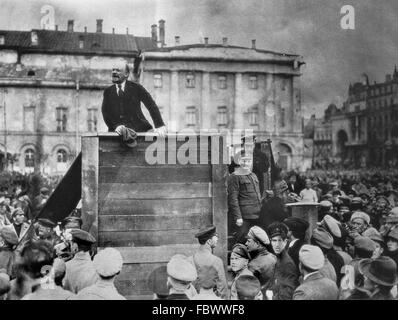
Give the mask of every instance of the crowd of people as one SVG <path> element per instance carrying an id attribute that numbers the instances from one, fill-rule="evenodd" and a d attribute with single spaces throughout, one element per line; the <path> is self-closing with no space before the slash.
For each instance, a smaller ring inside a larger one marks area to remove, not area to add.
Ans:
<path id="1" fill-rule="evenodd" d="M 156 299 L 229 300 L 296 300 L 397 299 L 398 223 L 398 171 L 310 171 L 303 173 L 288 172 L 274 183 L 272 190 L 260 191 L 259 178 L 252 172 L 253 162 L 252 156 L 241 153 L 234 159 L 237 165 L 227 178 L 229 248 L 227 269 L 222 260 L 213 253 L 218 244 L 218 234 L 215 225 L 204 226 L 195 234 L 199 247 L 193 255 L 179 254 L 172 256 L 168 263 L 151 271 L 146 286 Z M 83 229 L 79 210 L 74 210 L 69 217 L 58 223 L 43 218 L 35 219 L 52 191 L 44 186 L 33 199 L 25 192 L 1 192 L 0 197 L 0 299 L 14 300 L 23 299 L 71 299 L 95 299 L 116 300 L 126 299 L 118 291 L 115 285 L 115 279 L 122 269 L 123 259 L 117 248 L 106 248 L 96 253 L 96 239 Z M 294 215 L 286 204 L 299 201 L 304 205 L 317 204 L 317 224 L 310 226 L 309 220 Z"/>

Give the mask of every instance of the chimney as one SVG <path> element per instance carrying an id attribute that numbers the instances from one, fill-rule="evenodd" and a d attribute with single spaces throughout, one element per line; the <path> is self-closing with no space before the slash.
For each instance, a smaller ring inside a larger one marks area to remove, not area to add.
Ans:
<path id="1" fill-rule="evenodd" d="M 126 30 L 126 34 L 129 34 L 129 30 L 127 26 Z"/>
<path id="2" fill-rule="evenodd" d="M 67 31 L 69 32 L 73 32 L 74 24 L 74 20 L 68 20 L 67 25 Z"/>
<path id="3" fill-rule="evenodd" d="M 112 28 L 112 33 L 115 34 L 115 28 Z"/>
<path id="4" fill-rule="evenodd" d="M 38 36 L 37 31 L 31 31 L 31 45 L 33 46 L 37 46 L 38 44 Z"/>
<path id="5" fill-rule="evenodd" d="M 163 20 L 159 20 L 159 39 L 161 47 L 163 47 L 165 44 L 165 20 L 161 19 Z"/>
<path id="6" fill-rule="evenodd" d="M 87 33 L 87 26 L 85 26 L 84 29 L 84 33 Z"/>
<path id="7" fill-rule="evenodd" d="M 55 31 L 58 31 L 58 25 L 55 25 Z"/>
<path id="8" fill-rule="evenodd" d="M 223 47 L 224 46 L 226 46 L 228 41 L 228 38 L 227 37 L 223 37 L 222 40 Z"/>
<path id="9" fill-rule="evenodd" d="M 158 25 L 154 24 L 152 25 L 151 26 L 151 37 L 152 41 L 156 42 L 158 41 L 157 32 L 157 26 Z"/>
<path id="10" fill-rule="evenodd" d="M 207 37 L 204 38 L 205 45 L 208 45 L 208 42 L 209 38 Z"/>
<path id="11" fill-rule="evenodd" d="M 392 75 L 391 74 L 387 74 L 386 77 L 386 82 L 391 82 L 392 78 Z"/>
<path id="12" fill-rule="evenodd" d="M 252 39 L 251 41 L 252 43 L 252 49 L 256 49 L 256 39 Z"/>
<path id="13" fill-rule="evenodd" d="M 97 23 L 96 28 L 96 32 L 98 33 L 102 33 L 102 27 L 103 19 L 97 19 L 96 21 Z"/>
<path id="14" fill-rule="evenodd" d="M 175 44 L 176 46 L 180 45 L 180 36 L 175 36 Z"/>

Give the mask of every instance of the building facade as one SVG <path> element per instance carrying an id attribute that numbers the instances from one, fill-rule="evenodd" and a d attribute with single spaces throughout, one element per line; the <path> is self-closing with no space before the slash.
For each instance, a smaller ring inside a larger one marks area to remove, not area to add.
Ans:
<path id="1" fill-rule="evenodd" d="M 219 45 L 202 44 L 183 46 L 166 47 L 164 40 L 165 30 L 164 20 L 159 21 L 159 31 L 156 24 L 151 26 L 151 37 L 140 37 L 102 32 L 102 20 L 97 20 L 97 32 L 74 32 L 73 21 L 69 21 L 67 30 L 0 31 L 0 150 L 3 156 L 2 168 L 24 172 L 38 171 L 49 174 L 63 174 L 80 150 L 80 136 L 85 133 L 108 131 L 100 112 L 103 90 L 111 84 L 111 69 L 115 62 L 126 61 L 133 69 L 133 79 L 141 82 L 153 96 L 159 106 L 168 130 L 176 131 L 186 128 L 197 129 L 253 129 L 260 139 L 271 138 L 276 158 L 284 168 L 289 169 L 300 165 L 303 151 L 303 140 L 301 120 L 301 102 L 299 82 L 301 57 L 256 49 L 254 41 L 251 48 L 229 46 L 226 39 Z M 150 118 L 144 106 L 143 112 Z M 4 162 L 6 153 L 8 162 Z"/>

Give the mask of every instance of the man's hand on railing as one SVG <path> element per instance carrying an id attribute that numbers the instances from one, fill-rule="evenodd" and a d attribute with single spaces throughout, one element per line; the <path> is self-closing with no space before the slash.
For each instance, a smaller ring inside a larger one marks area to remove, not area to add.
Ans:
<path id="1" fill-rule="evenodd" d="M 155 128 L 154 132 L 158 134 L 158 136 L 162 137 L 166 137 L 165 136 L 167 132 L 167 130 L 166 126 L 161 126 L 163 127 Z"/>

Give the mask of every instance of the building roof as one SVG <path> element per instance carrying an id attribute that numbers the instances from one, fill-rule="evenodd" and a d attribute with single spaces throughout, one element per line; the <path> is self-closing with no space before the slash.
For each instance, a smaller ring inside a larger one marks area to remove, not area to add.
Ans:
<path id="1" fill-rule="evenodd" d="M 0 45 L 0 47 L 16 47 L 27 51 L 71 53 L 76 54 L 80 53 L 111 54 L 135 54 L 138 52 L 156 48 L 156 43 L 152 41 L 150 37 L 137 37 L 127 34 L 113 34 L 98 32 L 99 33 L 79 32 L 56 31 L 50 30 L 38 30 L 34 29 L 31 31 L 8 31 L 0 30 L 0 35 L 4 35 L 5 39 L 4 45 Z M 31 40 L 31 32 L 37 32 L 38 41 L 38 45 L 32 45 Z M 83 49 L 79 45 L 80 41 L 83 41 Z"/>

